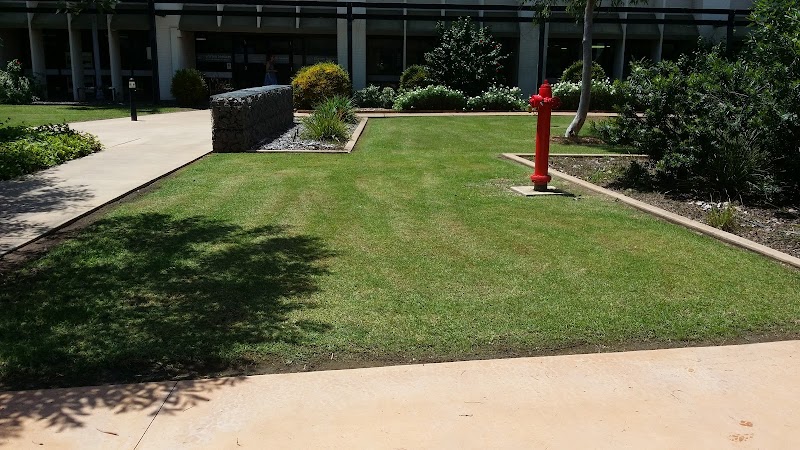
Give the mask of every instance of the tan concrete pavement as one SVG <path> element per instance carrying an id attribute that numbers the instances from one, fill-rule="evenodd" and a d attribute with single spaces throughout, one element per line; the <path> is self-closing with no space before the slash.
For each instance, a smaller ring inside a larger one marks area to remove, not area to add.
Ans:
<path id="1" fill-rule="evenodd" d="M 133 190 L 181 167 L 211 151 L 211 119 L 209 110 L 141 116 L 136 123 L 127 118 L 113 119 L 70 124 L 75 129 L 95 134 L 105 146 L 105 150 L 17 180 L 0 181 L 0 256 Z"/>
<path id="2" fill-rule="evenodd" d="M 693 448 L 800 448 L 800 340 L 748 345 L 462 362 L 134 385 L 0 394 L 0 443 L 12 448 L 240 449 L 245 448 Z M 172 386 L 166 402 L 161 400 Z"/>

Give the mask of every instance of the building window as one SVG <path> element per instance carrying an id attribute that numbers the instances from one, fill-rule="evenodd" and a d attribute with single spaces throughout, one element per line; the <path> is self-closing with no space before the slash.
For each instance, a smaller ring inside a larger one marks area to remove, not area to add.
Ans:
<path id="1" fill-rule="evenodd" d="M 369 36 L 366 43 L 367 51 L 366 65 L 367 79 L 367 83 L 382 86 L 398 86 L 400 76 L 403 70 L 403 37 L 373 37 Z"/>

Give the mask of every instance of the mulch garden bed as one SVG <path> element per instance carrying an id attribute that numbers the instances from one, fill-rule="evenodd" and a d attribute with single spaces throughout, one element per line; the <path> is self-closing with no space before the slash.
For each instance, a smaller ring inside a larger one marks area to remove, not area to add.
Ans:
<path id="1" fill-rule="evenodd" d="M 749 204 L 738 199 L 733 200 L 729 203 L 727 198 L 706 198 L 682 192 L 672 192 L 631 187 L 620 179 L 634 160 L 641 163 L 643 167 L 652 169 L 646 158 L 616 157 L 551 157 L 550 165 L 555 169 L 592 183 L 694 220 L 708 224 L 710 212 L 732 205 L 735 209 L 735 224 L 729 232 L 796 257 L 800 257 L 800 206 L 777 206 Z"/>

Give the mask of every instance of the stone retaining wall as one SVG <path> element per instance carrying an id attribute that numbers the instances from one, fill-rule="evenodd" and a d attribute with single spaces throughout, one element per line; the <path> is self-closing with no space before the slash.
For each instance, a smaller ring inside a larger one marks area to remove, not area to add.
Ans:
<path id="1" fill-rule="evenodd" d="M 212 96 L 211 98 L 213 151 L 218 152 L 242 152 L 254 149 L 266 138 L 283 132 L 293 125 L 293 107 L 291 86 L 282 85 L 250 88 Z"/>

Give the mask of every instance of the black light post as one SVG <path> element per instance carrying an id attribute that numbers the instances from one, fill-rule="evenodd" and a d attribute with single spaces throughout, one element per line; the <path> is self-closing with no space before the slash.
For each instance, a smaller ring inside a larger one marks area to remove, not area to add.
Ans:
<path id="1" fill-rule="evenodd" d="M 136 89 L 136 83 L 134 79 L 130 77 L 128 84 L 129 89 L 130 105 L 130 113 L 132 121 L 137 121 L 137 115 L 135 99 Z"/>

